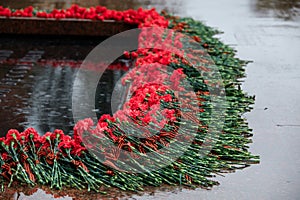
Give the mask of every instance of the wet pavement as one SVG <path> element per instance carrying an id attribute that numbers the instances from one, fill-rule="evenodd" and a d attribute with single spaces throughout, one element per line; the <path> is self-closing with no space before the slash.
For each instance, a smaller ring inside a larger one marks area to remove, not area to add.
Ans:
<path id="1" fill-rule="evenodd" d="M 146 2 L 128 0 L 124 3 L 120 4 L 108 0 L 106 1 L 75 1 L 82 5 L 95 5 L 102 2 L 112 8 L 124 9 L 131 7 L 135 8 L 141 5 L 145 7 L 153 6 L 159 9 L 167 9 L 172 13 L 182 16 L 189 16 L 204 21 L 207 25 L 215 27 L 225 33 L 219 36 L 221 40 L 235 48 L 239 58 L 254 61 L 247 66 L 247 76 L 244 80 L 243 89 L 252 95 L 257 96 L 253 111 L 245 115 L 254 133 L 253 142 L 250 146 L 250 151 L 261 156 L 261 163 L 222 177 L 215 177 L 221 184 L 210 190 L 199 189 L 193 190 L 170 187 L 154 189 L 150 188 L 138 195 L 129 193 L 132 199 L 251 199 L 300 199 L 300 158 L 299 154 L 300 150 L 300 103 L 300 55 L 300 1 L 294 0 L 281 1 L 277 0 L 270 1 L 266 0 L 244 0 L 240 1 L 232 0 L 213 0 L 209 1 L 201 0 L 179 1 L 144 1 Z M 68 7 L 71 1 L 50 1 L 36 1 L 36 5 L 42 8 Z M 32 196 L 27 196 L 21 193 L 19 199 L 52 199 L 53 195 L 46 195 L 41 189 Z M 23 7 L 31 4 L 31 1 L 4 1 L 0 0 L 0 4 L 4 5 L 9 3 L 18 7 Z M 7 51 L 0 51 L 0 60 L 10 56 L 11 51 L 15 50 L 0 48 Z M 2 66 L 4 73 L 0 72 L 0 78 L 5 77 L 14 66 Z M 65 69 L 56 68 L 53 73 L 63 74 Z M 95 199 L 100 197 L 89 194 L 83 198 L 90 199 Z M 110 197 L 120 197 L 117 192 L 111 192 Z M 28 53 L 29 49 L 18 56 L 20 59 Z M 11 197 L 17 200 L 17 195 L 12 193 Z M 31 70 L 25 75 L 30 79 Z M 64 199 L 71 199 L 70 196 Z M 36 74 L 37 78 L 41 74 Z"/>

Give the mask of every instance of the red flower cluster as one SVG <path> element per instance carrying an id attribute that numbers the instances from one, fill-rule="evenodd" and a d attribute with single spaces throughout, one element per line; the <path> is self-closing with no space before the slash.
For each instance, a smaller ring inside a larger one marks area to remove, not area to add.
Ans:
<path id="1" fill-rule="evenodd" d="M 131 70 L 127 73 L 125 77 L 123 77 L 122 82 L 123 85 L 130 82 L 131 86 L 130 88 L 132 92 L 136 91 L 140 87 L 148 83 L 156 83 L 162 85 L 166 85 L 170 90 L 177 91 L 184 91 L 184 86 L 180 84 L 185 77 L 186 77 L 184 73 L 182 68 L 174 70 L 166 64 L 161 63 L 169 63 L 173 61 L 173 57 L 167 52 L 160 51 L 156 53 L 150 52 L 145 56 L 140 57 L 136 61 L 136 66 Z"/>
<path id="2" fill-rule="evenodd" d="M 45 169 L 52 169 L 52 181 L 58 181 L 53 175 L 57 173 L 58 163 L 68 163 L 76 166 L 76 168 L 81 167 L 87 174 L 89 171 L 85 165 L 80 160 L 83 152 L 86 152 L 86 148 L 81 145 L 82 144 L 64 133 L 60 130 L 56 130 L 52 133 L 48 132 L 41 137 L 34 128 L 30 128 L 22 132 L 13 129 L 9 130 L 5 137 L 0 138 L 0 174 L 8 180 L 13 180 L 14 176 L 18 173 L 22 174 L 24 180 L 28 183 L 34 183 L 43 181 L 43 178 L 49 180 L 50 176 L 46 175 Z M 44 178 L 39 174 L 43 174 Z"/>
<path id="3" fill-rule="evenodd" d="M 170 71 L 174 69 L 168 66 L 172 63 L 175 64 L 188 61 L 184 57 L 184 53 L 181 49 L 183 45 L 181 41 L 183 35 L 176 34 L 172 31 L 159 28 L 151 28 L 149 29 L 142 29 L 142 31 L 138 38 L 139 42 L 139 49 L 135 52 L 124 52 L 124 57 L 135 59 L 136 57 L 135 67 L 123 78 L 122 83 L 124 86 L 127 82 L 131 82 L 131 90 L 134 91 L 139 87 L 146 83 L 150 83 L 153 82 L 164 85 L 168 85 L 169 88 L 175 91 L 182 91 L 185 89 L 180 85 L 180 81 L 185 77 L 183 73 L 183 69 L 178 69 L 174 71 L 172 75 L 170 75 Z"/>
<path id="4" fill-rule="evenodd" d="M 170 89 L 165 85 L 154 83 L 148 83 L 135 90 L 132 96 L 129 101 L 124 104 L 123 109 L 115 113 L 114 117 L 119 119 L 122 121 L 133 121 L 136 125 L 147 126 L 150 122 L 157 125 L 162 129 L 169 121 L 173 121 L 172 122 L 176 120 L 175 114 L 175 110 L 171 109 L 162 109 L 161 105 L 162 101 L 166 103 L 173 101 L 172 95 L 166 92 Z M 164 114 L 169 113 L 163 116 L 160 114 Z"/>
<path id="5" fill-rule="evenodd" d="M 61 154 L 65 153 L 66 149 L 70 149 L 72 155 L 80 156 L 83 151 L 86 151 L 86 148 L 82 146 L 80 142 L 75 139 L 73 139 L 69 136 L 64 134 L 62 130 L 56 130 L 52 133 L 48 132 L 42 136 L 39 135 L 36 130 L 32 128 L 27 128 L 24 132 L 20 132 L 14 129 L 9 130 L 5 137 L 0 138 L 1 147 L 1 154 L 6 154 L 5 149 L 11 147 L 11 146 L 17 150 L 25 149 L 29 149 L 32 144 L 35 148 L 40 150 L 34 153 L 39 154 L 39 151 L 51 151 L 50 147 L 55 145 L 57 142 L 58 149 Z"/>
<path id="6" fill-rule="evenodd" d="M 147 10 L 140 8 L 137 10 L 133 10 L 131 9 L 123 11 L 110 10 L 105 7 L 101 6 L 92 7 L 88 8 L 81 7 L 76 4 L 65 10 L 61 9 L 62 10 L 55 9 L 50 12 L 41 11 L 37 11 L 31 6 L 24 9 L 11 11 L 9 8 L 5 8 L 0 5 L 0 16 L 11 17 L 30 17 L 49 18 L 62 19 L 69 18 L 76 19 L 80 19 L 101 20 L 99 21 L 107 20 L 111 20 L 122 21 L 126 23 L 139 25 L 141 27 L 157 26 L 160 27 L 168 27 L 168 21 L 162 16 L 157 13 L 155 9 Z"/>
<path id="7" fill-rule="evenodd" d="M 11 11 L 9 8 L 5 8 L 2 6 L 0 6 L 0 16 L 10 17 L 12 12 Z"/>
<path id="8" fill-rule="evenodd" d="M 34 9 L 32 6 L 26 7 L 28 8 L 18 10 L 18 9 L 14 11 L 12 11 L 8 8 L 3 8 L 5 7 L 0 6 L 0 16 L 11 17 L 31 17 L 35 16 L 33 14 Z"/>
<path id="9" fill-rule="evenodd" d="M 79 121 L 74 127 L 74 140 L 80 143 L 84 142 L 87 147 L 90 148 L 94 146 L 98 141 L 93 139 L 90 139 L 90 137 L 95 137 L 95 136 L 99 139 L 103 138 L 106 135 L 110 137 L 113 141 L 115 141 L 119 138 L 113 134 L 113 131 L 109 126 L 110 123 L 116 123 L 115 118 L 110 116 L 111 115 L 105 114 L 107 115 L 102 115 L 95 127 L 93 120 L 89 118 L 82 120 Z M 88 133 L 85 135 L 83 134 Z"/>

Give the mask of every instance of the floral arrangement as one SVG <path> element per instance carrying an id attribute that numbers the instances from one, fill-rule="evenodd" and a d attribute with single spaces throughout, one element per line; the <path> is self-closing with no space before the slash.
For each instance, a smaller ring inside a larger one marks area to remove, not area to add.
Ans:
<path id="1" fill-rule="evenodd" d="M 149 10 L 144 10 L 141 8 L 137 10 L 133 10 L 119 11 L 107 9 L 106 7 L 100 6 L 93 7 L 89 8 L 84 8 L 77 5 L 73 5 L 69 9 L 63 10 L 65 9 L 58 10 L 57 8 L 50 12 L 43 11 L 39 11 L 30 6 L 26 8 L 19 10 L 12 9 L 0 7 L 0 16 L 9 17 L 34 17 L 43 18 L 66 19 L 64 18 L 99 20 L 101 21 L 106 20 L 111 20 L 122 21 L 126 23 L 132 24 L 136 24 L 142 26 L 151 26 L 156 25 L 162 27 L 168 27 L 168 21 L 153 9 Z"/>
<path id="2" fill-rule="evenodd" d="M 135 61 L 134 67 L 123 78 L 121 83 L 125 86 L 129 83 L 131 95 L 121 109 L 112 116 L 106 115 L 101 116 L 98 122 L 94 123 L 92 119 L 83 119 L 74 126 L 74 133 L 72 137 L 58 130 L 40 135 L 32 127 L 20 133 L 13 129 L 8 132 L 5 137 L 0 138 L 0 178 L 3 189 L 6 184 L 10 187 L 14 180 L 22 184 L 34 185 L 38 184 L 47 185 L 55 189 L 70 187 L 104 192 L 103 187 L 114 187 L 124 190 L 143 190 L 143 186 L 158 186 L 162 184 L 210 187 L 218 183 L 210 178 L 223 172 L 234 170 L 245 167 L 252 163 L 259 163 L 258 157 L 251 154 L 248 150 L 247 144 L 252 141 L 248 138 L 253 135 L 246 122 L 241 116 L 252 109 L 250 105 L 254 103 L 254 98 L 246 95 L 240 88 L 240 78 L 244 77 L 244 66 L 248 63 L 235 57 L 235 51 L 212 36 L 219 32 L 190 18 L 180 18 L 171 16 L 166 13 L 158 14 L 155 9 L 147 10 L 142 9 L 121 11 L 110 10 L 101 6 L 84 8 L 74 5 L 70 8 L 65 10 L 54 10 L 50 12 L 38 11 L 31 7 L 19 10 L 11 10 L 7 8 L 0 7 L 0 16 L 11 17 L 32 17 L 61 19 L 66 18 L 101 20 L 111 19 L 137 25 L 141 28 L 146 27 L 168 28 L 188 36 L 192 42 L 188 44 L 202 47 L 211 58 L 207 60 L 202 51 L 198 52 L 199 57 L 193 56 L 194 49 L 189 55 L 181 50 L 186 44 L 182 41 L 182 37 L 174 37 L 159 29 L 142 31 L 139 36 L 139 49 L 131 52 L 124 52 L 124 57 Z M 221 75 L 226 94 L 226 101 L 224 125 L 220 135 L 214 139 L 214 145 L 207 155 L 200 157 L 197 152 L 204 148 L 204 139 L 207 135 L 211 118 L 211 93 L 208 88 L 208 84 L 216 88 L 218 83 L 210 83 L 192 68 L 191 60 L 205 72 L 210 70 L 209 66 L 213 61 Z M 162 149 L 170 147 L 180 155 L 176 160 L 165 165 L 160 160 L 169 160 L 168 154 L 162 153 Z M 144 49 L 146 45 L 160 46 L 162 41 L 156 38 L 163 38 L 163 43 L 169 47 L 170 51 L 152 48 Z M 123 170 L 127 165 L 134 166 L 130 172 Z M 150 171 L 144 166 L 153 166 L 156 170 Z M 189 142 L 188 148 L 182 148 L 182 143 Z M 144 165 L 136 161 L 136 158 L 142 158 Z M 109 147 L 104 144 L 108 141 L 115 145 Z M 187 86 L 185 80 L 191 85 L 193 93 Z M 185 129 L 179 131 L 183 124 Z M 185 97 L 180 100 L 179 96 Z M 192 129 L 197 131 L 191 133 Z"/>

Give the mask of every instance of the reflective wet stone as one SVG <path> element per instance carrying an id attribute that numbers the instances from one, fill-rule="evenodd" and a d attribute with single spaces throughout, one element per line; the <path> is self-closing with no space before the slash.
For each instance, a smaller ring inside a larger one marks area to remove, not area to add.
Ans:
<path id="1" fill-rule="evenodd" d="M 37 54 L 41 55 L 45 53 L 45 51 L 33 50 L 31 50 L 27 53 L 30 54 Z"/>
<path id="2" fill-rule="evenodd" d="M 23 70 L 19 68 L 14 68 L 10 70 L 9 69 L 9 73 L 14 75 L 25 74 L 29 71 L 27 70 Z"/>
<path id="3" fill-rule="evenodd" d="M 8 59 L 7 58 L 7 56 L 0 56 L 0 61 Z"/>
<path id="4" fill-rule="evenodd" d="M 30 70 L 32 68 L 31 65 L 20 64 L 16 64 L 16 67 L 14 67 L 20 70 Z"/>
<path id="5" fill-rule="evenodd" d="M 20 82 L 21 80 L 22 79 L 18 79 L 10 77 L 4 77 L 6 78 L 2 78 L 1 81 L 2 82 Z"/>
<path id="6" fill-rule="evenodd" d="M 0 93 L 8 93 L 12 90 L 11 89 L 5 88 L 0 88 Z"/>
<path id="7" fill-rule="evenodd" d="M 11 81 L 6 81 L 2 84 L 9 86 L 16 86 L 18 81 L 14 81 L 10 82 Z"/>
<path id="8" fill-rule="evenodd" d="M 24 58 L 20 59 L 20 62 L 35 62 L 39 59 L 37 58 Z"/>
<path id="9" fill-rule="evenodd" d="M 9 55 L 13 53 L 13 51 L 9 50 L 0 50 L 0 54 L 8 54 Z"/>
<path id="10" fill-rule="evenodd" d="M 41 55 L 32 54 L 28 54 L 23 58 L 22 59 L 26 60 L 30 60 L 31 59 L 36 61 L 37 60 L 41 58 L 43 56 Z"/>
<path id="11" fill-rule="evenodd" d="M 25 74 L 13 74 L 9 73 L 5 75 L 6 77 L 16 79 L 23 79 L 25 76 Z"/>

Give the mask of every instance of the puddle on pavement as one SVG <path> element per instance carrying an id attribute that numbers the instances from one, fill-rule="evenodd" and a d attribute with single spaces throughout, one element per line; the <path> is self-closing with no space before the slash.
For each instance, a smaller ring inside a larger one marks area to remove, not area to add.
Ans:
<path id="1" fill-rule="evenodd" d="M 255 0 L 252 9 L 260 16 L 274 16 L 274 17 L 286 20 L 295 20 L 300 17 L 300 1 L 298 0 L 272 0 L 274 1 L 266 0 Z"/>

